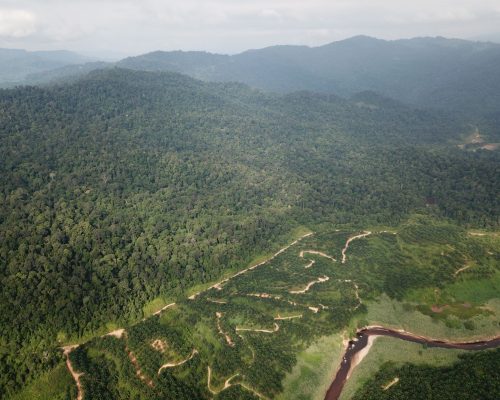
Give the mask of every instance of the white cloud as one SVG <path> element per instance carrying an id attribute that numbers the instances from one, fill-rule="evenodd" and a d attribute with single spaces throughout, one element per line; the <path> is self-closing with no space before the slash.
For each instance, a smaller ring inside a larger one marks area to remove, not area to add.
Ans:
<path id="1" fill-rule="evenodd" d="M 436 23 L 457 22 L 472 21 L 477 17 L 474 13 L 467 9 L 463 8 L 457 8 L 455 9 L 450 9 L 446 10 L 426 12 L 419 12 L 414 18 L 414 22 L 421 23 Z"/>
<path id="2" fill-rule="evenodd" d="M 179 49 L 221 52 L 234 52 L 276 44 L 297 44 L 318 45 L 360 34 L 390 39 L 417 36 L 475 37 L 485 33 L 500 32 L 500 17 L 499 0 L 252 0 L 35 0 L 0 0 L 0 45 L 9 43 L 4 37 L 18 38 L 9 42 L 19 47 L 32 48 L 69 48 L 74 50 L 89 51 L 97 48 L 135 54 L 158 49 L 167 50 Z M 7 17 L 3 9 L 21 9 Z"/>
<path id="3" fill-rule="evenodd" d="M 16 38 L 20 38 L 28 36 L 32 34 L 36 31 L 36 18 L 34 14 L 25 10 L 7 9 L 0 9 L 0 36 L 3 36 Z"/>
<path id="4" fill-rule="evenodd" d="M 280 13 L 274 9 L 270 8 L 265 8 L 261 10 L 260 13 L 263 17 L 272 18 L 280 18 Z"/>

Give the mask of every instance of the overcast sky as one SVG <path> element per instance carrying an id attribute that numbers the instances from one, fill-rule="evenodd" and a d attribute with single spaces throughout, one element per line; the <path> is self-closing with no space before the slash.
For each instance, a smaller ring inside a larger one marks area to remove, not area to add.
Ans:
<path id="1" fill-rule="evenodd" d="M 389 39 L 419 36 L 440 36 L 466 38 L 493 37 L 500 33 L 500 0 L 270 0 L 27 0 L 0 0 L 0 47 L 12 47 L 32 50 L 49 49 L 66 49 L 94 54 L 129 55 L 156 50 L 205 50 L 213 52 L 231 53 L 278 44 L 295 44 L 318 45 L 360 34 Z"/>

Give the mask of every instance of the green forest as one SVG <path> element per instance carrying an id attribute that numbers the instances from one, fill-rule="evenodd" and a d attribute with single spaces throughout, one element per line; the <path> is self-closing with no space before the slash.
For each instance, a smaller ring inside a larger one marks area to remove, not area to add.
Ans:
<path id="1" fill-rule="evenodd" d="M 372 380 L 366 384 L 364 389 L 353 398 L 353 400 L 377 400 L 411 398 L 417 400 L 433 399 L 440 400 L 450 399 L 477 400 L 496 400 L 500 392 L 500 349 L 477 353 L 462 355 L 459 361 L 448 367 L 437 368 L 428 366 L 418 366 L 407 364 L 401 367 L 396 367 L 390 364 L 385 364 Z M 396 384 L 386 389 L 387 385 L 395 377 L 399 378 Z"/>
<path id="2" fill-rule="evenodd" d="M 0 90 L 0 327 L 0 398 L 13 399 L 28 385 L 58 370 L 64 359 L 60 346 L 95 339 L 71 353 L 76 368 L 84 372 L 85 398 L 153 399 L 158 398 L 203 398 L 211 396 L 206 384 L 207 356 L 214 370 L 214 387 L 220 387 L 240 362 L 251 366 L 241 372 L 256 391 L 270 397 L 280 393 L 282 378 L 295 364 L 295 353 L 319 335 L 343 329 L 354 314 L 364 312 L 364 306 L 357 307 L 352 285 L 333 286 L 320 296 L 320 303 L 336 309 L 335 313 L 318 313 L 315 326 L 285 320 L 286 339 L 278 336 L 267 341 L 252 333 L 242 335 L 249 346 L 222 346 L 224 337 L 213 337 L 215 308 L 185 299 L 192 287 L 216 281 L 226 273 L 246 268 L 256 257 L 272 253 L 296 238 L 292 233 L 306 229 L 326 233 L 315 245 L 339 252 L 348 235 L 372 226 L 400 227 L 417 214 L 424 220 L 398 236 L 417 248 L 427 235 L 465 243 L 467 229 L 498 230 L 500 211 L 498 198 L 499 152 L 483 150 L 465 151 L 457 146 L 475 129 L 449 112 L 418 110 L 367 91 L 350 99 L 304 92 L 281 95 L 260 92 L 238 83 L 205 83 L 176 73 L 151 73 L 116 68 L 94 72 L 72 83 Z M 409 247 L 389 264 L 375 263 L 378 278 L 366 270 L 367 281 L 358 283 L 362 294 L 372 300 L 382 293 L 401 300 L 410 289 L 448 283 L 455 266 L 466 258 L 478 260 L 485 255 L 481 245 L 471 241 L 442 261 L 408 272 L 400 269 L 410 258 Z M 132 348 L 146 375 L 153 376 L 162 357 L 144 343 L 157 333 L 173 346 L 172 357 L 182 359 L 191 353 L 193 340 L 205 353 L 189 361 L 190 368 L 161 374 L 152 390 L 139 379 L 125 349 Z M 159 298 L 190 303 L 176 307 L 187 313 L 170 326 L 167 316 L 155 317 L 127 330 L 126 340 L 96 337 L 116 326 L 124 327 L 144 319 L 144 307 Z M 236 296 L 227 307 L 237 324 L 273 328 L 271 314 L 278 308 L 250 305 Z M 498 265 L 498 248 L 493 248 L 475 277 L 491 277 Z M 217 398 L 251 398 L 255 395 L 239 384 L 217 394 Z M 400 249 L 390 234 L 376 251 L 392 252 Z M 249 362 L 250 347 L 269 369 L 263 369 Z M 60 399 L 76 398 L 75 387 L 65 390 Z M 294 273 L 285 284 L 303 282 Z M 244 280 L 245 290 L 258 290 Z M 263 281 L 279 283 L 274 275 Z M 327 237 L 338 228 L 343 234 Z"/>

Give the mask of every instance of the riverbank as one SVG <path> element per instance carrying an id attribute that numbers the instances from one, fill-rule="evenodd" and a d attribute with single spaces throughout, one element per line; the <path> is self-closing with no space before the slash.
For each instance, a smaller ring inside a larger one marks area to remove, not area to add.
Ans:
<path id="1" fill-rule="evenodd" d="M 449 366 L 458 360 L 458 356 L 467 351 L 456 349 L 428 348 L 417 343 L 409 342 L 385 336 L 378 336 L 371 349 L 361 363 L 352 370 L 351 375 L 345 384 L 341 394 L 339 400 L 350 400 L 358 390 L 378 372 L 384 363 L 389 362 L 401 365 L 408 363 L 419 365 L 425 364 L 435 367 Z"/>
<path id="2" fill-rule="evenodd" d="M 348 347 L 343 357 L 342 362 L 330 387 L 325 396 L 325 400 L 338 400 L 341 396 L 345 384 L 352 372 L 352 370 L 356 365 L 356 357 L 360 358 L 359 354 L 364 348 L 368 346 L 370 337 L 384 336 L 407 341 L 414 343 L 423 344 L 429 347 L 436 347 L 448 349 L 456 349 L 469 351 L 489 349 L 500 346 L 500 336 L 483 341 L 463 342 L 455 342 L 430 338 L 425 337 L 401 330 L 395 330 L 389 329 L 379 326 L 369 326 L 358 331 L 355 338 L 349 341 Z"/>

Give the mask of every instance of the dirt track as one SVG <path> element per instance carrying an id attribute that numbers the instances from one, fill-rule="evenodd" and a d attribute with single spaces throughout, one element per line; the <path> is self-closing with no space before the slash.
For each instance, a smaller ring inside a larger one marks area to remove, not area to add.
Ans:
<path id="1" fill-rule="evenodd" d="M 110 332 L 104 335 L 105 336 L 111 336 L 115 337 L 119 339 L 121 339 L 124 334 L 126 333 L 125 330 L 126 329 L 121 328 L 123 329 L 118 329 Z"/>
<path id="2" fill-rule="evenodd" d="M 153 313 L 153 315 L 158 315 L 160 314 L 165 310 L 176 305 L 176 303 L 170 303 L 159 310 Z"/>
<path id="3" fill-rule="evenodd" d="M 226 380 L 222 389 L 218 390 L 211 387 L 211 381 L 212 371 L 209 365 L 207 368 L 208 372 L 207 385 L 209 391 L 214 395 L 218 395 L 218 394 L 232 386 L 231 380 L 232 380 L 238 376 L 239 376 L 239 373 L 237 373 L 232 376 Z M 261 399 L 267 400 L 267 398 L 249 386 L 243 383 L 243 382 L 239 382 L 234 385 L 239 385 L 255 395 L 256 396 Z"/>
<path id="4" fill-rule="evenodd" d="M 302 318 L 303 316 L 302 314 L 289 316 L 285 317 L 281 317 L 278 313 L 278 316 L 273 318 L 275 319 L 273 320 L 289 320 L 298 318 Z"/>
<path id="5" fill-rule="evenodd" d="M 372 234 L 373 233 L 369 231 L 365 231 L 364 233 L 348 238 L 344 247 L 342 251 L 342 264 L 344 264 L 345 263 L 347 258 L 346 253 L 350 244 L 353 240 L 355 240 L 368 236 Z"/>
<path id="6" fill-rule="evenodd" d="M 329 277 L 325 275 L 326 276 L 320 277 L 316 280 L 308 283 L 306 287 L 305 288 L 301 290 L 297 290 L 289 291 L 289 293 L 294 294 L 303 294 L 307 292 L 312 286 L 318 283 L 320 283 L 328 281 L 330 279 Z"/>
<path id="7" fill-rule="evenodd" d="M 276 323 L 274 323 L 274 329 L 272 330 L 266 329 L 262 329 L 244 328 L 240 328 L 236 327 L 235 330 L 238 332 L 242 331 L 253 332 L 270 333 L 274 333 L 278 331 L 279 331 L 279 325 Z"/>
<path id="8" fill-rule="evenodd" d="M 304 256 L 305 254 L 309 254 L 318 255 L 326 258 L 332 260 L 330 261 L 336 262 L 336 259 L 333 257 L 329 255 L 319 251 L 313 250 L 303 250 L 299 253 L 299 257 L 304 258 L 306 258 Z M 311 260 L 311 262 L 305 266 L 306 269 L 311 267 L 314 265 L 315 261 L 313 260 Z"/>
<path id="9" fill-rule="evenodd" d="M 218 333 L 224 336 L 226 341 L 229 346 L 234 347 L 235 345 L 231 338 L 227 333 L 223 331 L 220 325 L 220 319 L 221 319 L 223 314 L 220 312 L 216 312 L 217 323 Z"/>
<path id="10" fill-rule="evenodd" d="M 385 391 L 389 389 L 391 387 L 399 382 L 399 377 L 395 377 L 394 379 L 387 384 L 383 386 L 382 387 L 383 391 Z"/>
<path id="11" fill-rule="evenodd" d="M 286 251 L 287 249 L 296 244 L 303 239 L 314 234 L 311 231 L 310 233 L 305 234 L 300 237 L 291 243 L 282 248 L 275 253 L 269 258 L 259 263 L 238 272 L 233 275 L 218 282 L 211 286 L 207 289 L 199 291 L 192 295 L 188 297 L 189 300 L 193 300 L 202 293 L 206 292 L 212 289 L 221 290 L 223 284 L 235 278 L 261 266 L 268 263 L 279 255 Z"/>
<path id="12" fill-rule="evenodd" d="M 463 267 L 462 267 L 454 272 L 454 275 L 455 277 L 460 273 L 466 270 L 467 270 L 473 266 L 469 264 L 467 265 Z"/>
<path id="13" fill-rule="evenodd" d="M 83 400 L 83 388 L 80 379 L 83 374 L 84 373 L 77 373 L 74 369 L 73 367 L 69 356 L 72 351 L 78 347 L 80 346 L 78 345 L 73 345 L 69 346 L 63 347 L 65 358 L 66 356 L 66 365 L 76 384 L 78 393 L 77 396 L 77 400 Z"/>
<path id="14" fill-rule="evenodd" d="M 175 367 L 182 365 L 192 359 L 197 353 L 199 352 L 195 349 L 194 348 L 190 356 L 187 358 L 179 362 L 175 363 L 167 363 L 161 366 L 158 371 L 158 375 L 160 375 L 160 374 L 163 369 Z"/>

